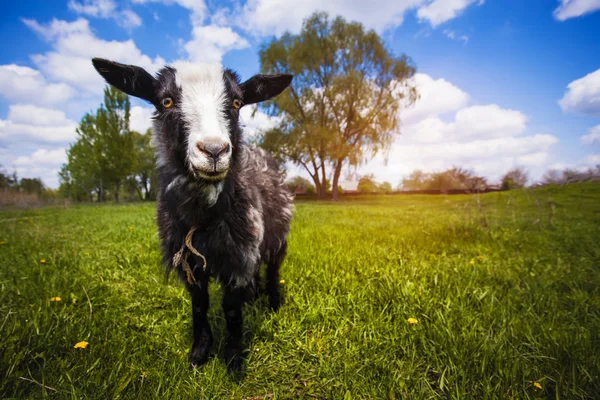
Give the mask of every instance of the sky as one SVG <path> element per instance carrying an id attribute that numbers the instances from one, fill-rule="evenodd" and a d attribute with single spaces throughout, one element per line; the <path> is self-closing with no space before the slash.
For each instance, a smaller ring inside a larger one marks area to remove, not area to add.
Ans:
<path id="1" fill-rule="evenodd" d="M 91 0 L 22 1 L 5 3 L 0 18 L 0 36 L 4 38 L 0 56 L 0 165 L 9 172 L 14 170 L 22 177 L 40 177 L 48 187 L 58 187 L 58 171 L 66 159 L 66 151 L 77 138 L 76 127 L 84 114 L 96 110 L 102 101 L 103 80 L 92 67 L 91 57 L 101 57 L 146 68 L 151 74 L 164 65 L 180 59 L 202 62 L 220 62 L 247 78 L 259 72 L 258 50 L 266 43 L 285 32 L 299 33 L 304 18 L 318 10 L 345 17 L 379 33 L 393 54 L 410 56 L 418 70 L 413 80 L 421 96 L 415 105 L 401 108 L 401 131 L 388 153 L 381 154 L 355 171 L 358 175 L 373 173 L 377 180 L 397 184 L 415 168 L 431 173 L 455 166 L 468 168 L 495 181 L 511 167 L 525 167 L 534 182 L 548 169 L 585 168 L 600 163 L 600 0 L 407 0 L 333 1 L 249 0 L 242 2 L 227 0 Z M 242 118 L 247 138 L 275 123 L 262 113 L 243 108 Z M 141 132 L 150 127 L 151 106 L 136 99 L 132 101 L 132 128 Z M 304 173 L 298 168 L 290 165 L 288 176 Z"/>

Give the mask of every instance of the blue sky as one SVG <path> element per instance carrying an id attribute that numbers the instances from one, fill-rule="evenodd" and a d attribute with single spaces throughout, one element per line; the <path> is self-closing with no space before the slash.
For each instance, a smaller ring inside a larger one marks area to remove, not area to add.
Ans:
<path id="1" fill-rule="evenodd" d="M 152 72 L 164 64 L 181 58 L 201 62 L 221 62 L 248 77 L 258 71 L 258 50 L 263 43 L 287 30 L 297 33 L 305 16 L 321 8 L 333 15 L 340 14 L 379 32 L 392 52 L 409 55 L 418 67 L 415 83 L 423 94 L 417 105 L 402 111 L 402 132 L 387 155 L 387 164 L 382 155 L 358 169 L 357 173 L 374 173 L 379 180 L 388 180 L 394 184 L 416 167 L 430 172 L 461 164 L 495 180 L 511 166 L 527 167 L 534 180 L 551 168 L 583 168 L 600 162 L 600 0 L 408 0 L 359 2 L 343 0 L 327 3 L 321 1 L 253 0 L 247 2 L 171 0 L 73 0 L 12 2 L 4 7 L 0 33 L 5 39 L 0 57 L 0 163 L 6 170 L 16 169 L 21 176 L 42 178 L 50 187 L 58 184 L 56 173 L 65 159 L 65 149 L 76 139 L 75 126 L 85 112 L 95 109 L 101 103 L 102 81 L 87 62 L 94 55 L 143 66 Z M 149 127 L 150 106 L 135 100 L 132 124 L 136 130 Z M 253 120 L 248 109 L 244 115 L 248 136 L 273 123 L 260 111 Z M 302 173 L 292 166 L 291 173 Z"/>

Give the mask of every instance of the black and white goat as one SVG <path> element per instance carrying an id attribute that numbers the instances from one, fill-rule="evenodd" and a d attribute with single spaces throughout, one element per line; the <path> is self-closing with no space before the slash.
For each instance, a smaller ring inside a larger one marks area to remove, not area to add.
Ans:
<path id="1" fill-rule="evenodd" d="M 291 83 L 292 75 L 257 75 L 242 83 L 236 74 L 220 65 L 177 62 L 161 69 L 155 78 L 140 67 L 94 58 L 93 65 L 108 83 L 128 94 L 148 101 L 155 106 L 153 139 L 157 154 L 158 192 L 157 221 L 164 263 L 169 268 L 176 268 L 191 294 L 193 311 L 193 343 L 189 357 L 192 368 L 207 362 L 213 335 L 206 316 L 209 305 L 208 285 L 210 276 L 223 283 L 223 307 L 226 319 L 227 337 L 225 355 L 230 371 L 238 372 L 242 365 L 242 306 L 257 289 L 260 264 L 267 264 L 266 286 L 270 307 L 276 311 L 280 306 L 279 269 L 287 250 L 287 240 L 292 214 L 292 195 L 287 191 L 276 162 L 262 149 L 247 145 L 242 139 L 239 118 L 240 107 L 267 100 L 281 93 Z"/>

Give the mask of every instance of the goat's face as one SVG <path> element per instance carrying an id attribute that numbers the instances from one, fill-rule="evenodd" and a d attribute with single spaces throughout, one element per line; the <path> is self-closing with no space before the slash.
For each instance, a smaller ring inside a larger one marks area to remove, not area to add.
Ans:
<path id="1" fill-rule="evenodd" d="M 194 64 L 187 62 L 177 62 L 160 70 L 156 79 L 139 67 L 124 65 L 101 59 L 93 59 L 94 66 L 107 82 L 126 93 L 149 101 L 156 106 L 154 138 L 157 146 L 159 165 L 169 163 L 184 166 L 194 178 L 209 181 L 218 181 L 225 178 L 231 166 L 233 153 L 240 140 L 238 119 L 240 109 L 243 105 L 255 103 L 272 98 L 285 89 L 291 83 L 292 75 L 257 75 L 241 84 L 236 74 L 229 70 L 224 70 L 220 64 Z"/>

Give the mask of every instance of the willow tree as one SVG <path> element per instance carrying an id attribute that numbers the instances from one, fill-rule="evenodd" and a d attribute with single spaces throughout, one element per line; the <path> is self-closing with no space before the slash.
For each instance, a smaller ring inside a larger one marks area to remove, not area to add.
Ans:
<path id="1" fill-rule="evenodd" d="M 341 16 L 331 20 L 323 13 L 316 13 L 304 21 L 301 32 L 297 35 L 287 33 L 265 45 L 260 52 L 261 72 L 269 74 L 289 73 L 295 75 L 291 88 L 266 105 L 267 112 L 281 117 L 279 126 L 263 133 L 261 145 L 279 156 L 304 168 L 313 180 L 319 197 L 325 197 L 326 180 L 331 176 L 333 198 L 337 200 L 339 179 L 344 167 L 357 167 L 379 152 L 386 152 L 399 132 L 401 106 L 413 103 L 416 98 L 416 89 L 410 85 L 410 78 L 415 74 L 415 67 L 406 55 L 396 57 L 386 48 L 381 38 L 372 30 L 368 31 L 359 23 L 345 21 Z"/>

